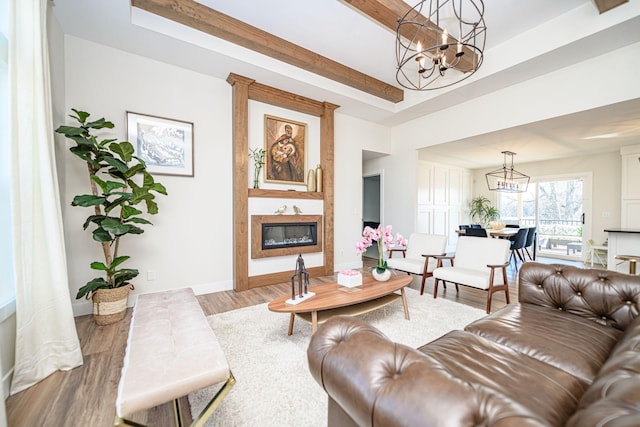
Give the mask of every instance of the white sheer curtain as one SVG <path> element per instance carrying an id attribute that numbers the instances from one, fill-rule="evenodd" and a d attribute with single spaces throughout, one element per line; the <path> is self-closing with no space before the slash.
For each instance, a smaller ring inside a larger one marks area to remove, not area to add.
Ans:
<path id="1" fill-rule="evenodd" d="M 12 23 L 9 42 L 10 132 L 12 176 L 12 196 L 16 293 L 16 350 L 14 374 L 11 387 L 12 395 L 29 387 L 57 370 L 67 370 L 82 364 L 82 356 L 72 312 L 69 294 L 61 211 L 54 154 L 51 99 L 46 27 L 47 0 L 10 0 L 10 19 Z"/>

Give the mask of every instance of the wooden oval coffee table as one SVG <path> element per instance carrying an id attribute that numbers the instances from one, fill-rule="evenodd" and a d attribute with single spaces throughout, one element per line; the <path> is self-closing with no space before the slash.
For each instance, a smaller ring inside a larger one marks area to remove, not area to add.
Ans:
<path id="1" fill-rule="evenodd" d="M 395 275 L 385 282 L 378 282 L 369 274 L 364 274 L 362 286 L 355 288 L 346 288 L 339 285 L 335 282 L 314 286 L 308 289 L 316 294 L 308 300 L 295 305 L 285 303 L 292 295 L 285 295 L 274 300 L 268 304 L 268 310 L 275 312 L 290 313 L 288 335 L 292 335 L 295 315 L 312 324 L 312 332 L 316 331 L 318 326 L 332 316 L 343 314 L 348 315 L 356 315 L 369 312 L 390 304 L 398 299 L 402 299 L 406 320 L 410 319 L 404 288 L 411 282 L 413 276 L 405 275 Z"/>

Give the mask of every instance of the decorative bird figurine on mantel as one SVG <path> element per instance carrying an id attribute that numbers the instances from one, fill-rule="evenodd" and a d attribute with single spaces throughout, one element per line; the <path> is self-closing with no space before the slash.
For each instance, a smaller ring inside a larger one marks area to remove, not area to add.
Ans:
<path id="1" fill-rule="evenodd" d="M 287 205 L 282 205 L 282 206 L 278 208 L 275 212 L 276 213 L 274 214 L 281 215 L 286 211 L 287 207 Z"/>
<path id="2" fill-rule="evenodd" d="M 302 211 L 298 206 L 294 205 L 293 204 L 293 209 L 296 215 L 300 215 L 302 212 Z"/>

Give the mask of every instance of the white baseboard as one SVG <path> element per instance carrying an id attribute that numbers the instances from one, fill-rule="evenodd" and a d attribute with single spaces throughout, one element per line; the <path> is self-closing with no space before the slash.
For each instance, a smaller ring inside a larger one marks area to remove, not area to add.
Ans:
<path id="1" fill-rule="evenodd" d="M 192 287 L 196 295 L 200 295 L 219 292 L 232 290 L 234 289 L 232 279 L 227 281 L 217 282 L 198 285 Z"/>
<path id="2" fill-rule="evenodd" d="M 14 372 L 14 368 L 13 367 L 3 376 L 2 381 L 2 385 L 3 399 L 5 400 L 9 397 L 10 389 L 10 384 L 13 373 Z"/>
<path id="3" fill-rule="evenodd" d="M 191 286 L 195 294 L 199 295 L 224 291 L 233 290 L 233 281 L 231 280 L 218 282 L 207 283 Z M 77 300 L 72 303 L 72 308 L 74 317 L 92 314 L 93 308 L 92 302 L 85 299 Z M 131 307 L 135 304 L 135 299 L 138 293 L 131 293 L 126 306 Z M 179 288 L 171 288 L 174 289 L 181 289 Z M 169 289 L 161 289 L 164 290 L 171 290 Z"/>

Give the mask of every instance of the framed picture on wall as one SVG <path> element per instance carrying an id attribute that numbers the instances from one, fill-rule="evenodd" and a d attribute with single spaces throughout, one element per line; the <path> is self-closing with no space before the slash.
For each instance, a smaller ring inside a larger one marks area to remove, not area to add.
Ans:
<path id="1" fill-rule="evenodd" d="M 265 159 L 264 182 L 297 184 L 306 185 L 306 154 L 307 124 L 273 116 L 265 115 L 264 131 L 265 137 Z"/>
<path id="2" fill-rule="evenodd" d="M 127 112 L 127 129 L 128 139 L 134 147 L 135 155 L 144 160 L 150 173 L 164 175 L 194 176 L 193 153 L 193 123 L 149 115 L 131 112 Z"/>

